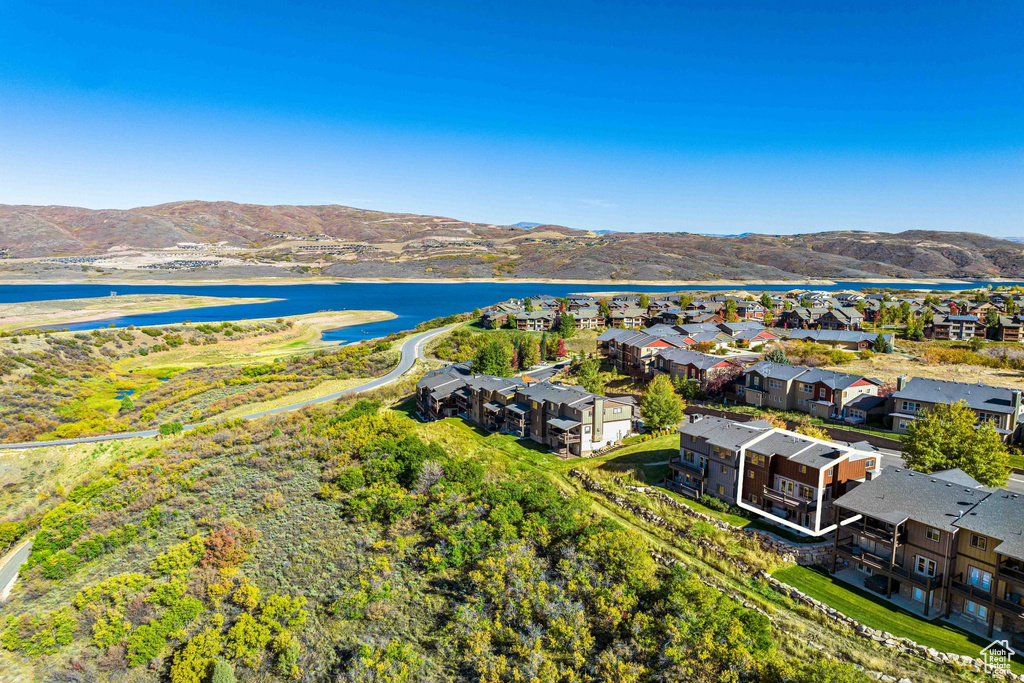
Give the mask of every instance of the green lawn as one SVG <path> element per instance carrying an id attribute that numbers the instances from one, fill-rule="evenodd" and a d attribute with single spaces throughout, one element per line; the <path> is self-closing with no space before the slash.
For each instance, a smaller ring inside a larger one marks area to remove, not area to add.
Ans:
<path id="1" fill-rule="evenodd" d="M 1010 464 L 1011 468 L 1024 470 L 1024 456 L 1018 455 L 1010 455 Z"/>
<path id="2" fill-rule="evenodd" d="M 790 566 L 774 572 L 772 576 L 872 628 L 887 631 L 899 637 L 909 638 L 922 645 L 946 652 L 979 657 L 981 649 L 988 645 L 989 641 L 940 620 L 929 621 L 905 610 L 882 598 L 834 579 L 824 571 L 797 566 Z M 1014 673 L 1024 673 L 1024 666 L 1016 661 L 1013 666 Z"/>

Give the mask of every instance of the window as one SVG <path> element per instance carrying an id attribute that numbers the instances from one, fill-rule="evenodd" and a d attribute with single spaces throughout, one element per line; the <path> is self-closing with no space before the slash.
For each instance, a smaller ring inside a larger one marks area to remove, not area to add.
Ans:
<path id="1" fill-rule="evenodd" d="M 830 467 L 826 472 L 826 476 L 828 477 L 832 477 L 834 473 L 834 467 Z"/>
<path id="2" fill-rule="evenodd" d="M 728 470 L 727 466 L 723 465 L 721 467 L 721 473 L 724 474 L 728 474 Z"/>
<path id="3" fill-rule="evenodd" d="M 913 591 L 913 600 L 920 602 L 924 602 L 924 592 L 922 589 L 915 587 Z"/>
<path id="4" fill-rule="evenodd" d="M 934 560 L 923 556 L 917 556 L 916 558 L 915 569 L 916 573 L 933 578 L 935 575 L 936 564 Z"/>
<path id="5" fill-rule="evenodd" d="M 969 566 L 968 575 L 968 581 L 971 586 L 981 589 L 983 591 L 989 591 L 991 587 L 992 575 L 988 572 L 973 566 Z"/>
<path id="6" fill-rule="evenodd" d="M 747 475 L 748 473 L 748 478 L 753 479 L 755 475 L 755 474 L 752 470 L 748 470 Z"/>
<path id="7" fill-rule="evenodd" d="M 940 542 L 940 531 L 935 528 L 929 527 L 926 531 L 926 537 L 931 541 L 936 542 Z"/>
<path id="8" fill-rule="evenodd" d="M 977 618 L 979 620 L 987 620 L 987 607 L 969 600 L 965 602 L 965 608 L 968 616 Z"/>
<path id="9" fill-rule="evenodd" d="M 867 459 L 865 462 L 865 468 L 868 469 L 873 469 L 875 466 L 875 459 Z"/>
<path id="10" fill-rule="evenodd" d="M 805 465 L 801 465 L 800 467 L 800 471 L 801 473 L 805 473 L 807 472 L 807 468 Z"/>
<path id="11" fill-rule="evenodd" d="M 619 414 L 622 412 L 622 408 L 620 407 L 616 407 L 618 408 L 613 408 L 613 414 Z"/>
<path id="12" fill-rule="evenodd" d="M 783 383 L 781 381 L 770 379 L 768 385 L 769 383 L 769 388 L 774 389 L 779 389 L 783 387 Z"/>
<path id="13" fill-rule="evenodd" d="M 588 426 L 584 426 L 584 430 L 583 430 L 585 434 L 590 434 L 591 432 L 591 426 L 587 425 Z"/>
<path id="14" fill-rule="evenodd" d="M 814 497 L 814 493 L 812 488 L 805 486 L 801 485 L 799 490 L 800 492 L 800 496 L 807 499 L 810 499 Z"/>
<path id="15" fill-rule="evenodd" d="M 971 547 L 984 551 L 987 550 L 987 538 L 983 536 L 976 534 L 971 534 L 970 543 Z"/>
<path id="16" fill-rule="evenodd" d="M 723 495 L 725 494 L 725 490 L 724 485 L 719 484 L 716 488 L 716 490 L 719 495 Z"/>
<path id="17" fill-rule="evenodd" d="M 804 393 L 813 394 L 813 385 L 809 384 L 801 383 L 800 388 L 801 392 Z"/>
<path id="18" fill-rule="evenodd" d="M 904 400 L 903 400 L 901 404 L 901 412 L 915 414 L 920 411 L 920 403 Z"/>
<path id="19" fill-rule="evenodd" d="M 761 455 L 753 453 L 749 454 L 751 464 L 757 466 L 763 466 L 765 462 L 765 457 Z"/>

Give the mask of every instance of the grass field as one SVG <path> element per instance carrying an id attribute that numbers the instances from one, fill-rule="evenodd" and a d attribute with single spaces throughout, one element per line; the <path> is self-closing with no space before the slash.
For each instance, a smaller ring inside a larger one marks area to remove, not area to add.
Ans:
<path id="1" fill-rule="evenodd" d="M 0 305 L 0 330 L 20 329 L 40 325 L 50 327 L 73 323 L 107 319 L 147 313 L 172 311 L 214 306 L 224 306 L 275 301 L 270 298 L 219 297 L 164 294 L 133 294 L 128 295 L 58 300 L 50 300 L 12 303 Z"/>
<path id="2" fill-rule="evenodd" d="M 327 330 L 382 321 L 394 318 L 394 314 L 387 311 L 333 311 L 305 315 L 285 317 L 294 325 L 281 332 L 245 338 L 235 341 L 224 339 L 215 345 L 195 347 L 188 346 L 144 357 L 138 356 L 121 361 L 115 365 L 121 370 L 186 369 L 196 367 L 212 367 L 230 365 L 246 365 L 272 362 L 276 359 L 338 346 L 336 342 L 322 341 L 322 333 Z"/>
<path id="3" fill-rule="evenodd" d="M 967 632 L 941 620 L 926 620 L 874 595 L 850 586 L 833 578 L 823 571 L 796 566 L 790 566 L 774 572 L 772 576 L 872 628 L 887 631 L 897 636 L 911 639 L 920 644 L 940 651 L 979 657 L 981 649 L 990 644 L 987 639 Z M 1015 662 L 1012 670 L 1018 674 L 1024 673 L 1024 665 Z"/>
<path id="4" fill-rule="evenodd" d="M 994 386 L 1018 388 L 1024 383 L 1024 372 L 963 364 L 940 365 L 923 363 L 897 354 L 875 354 L 872 358 L 865 360 L 855 360 L 849 363 L 826 367 L 842 372 L 877 378 L 885 382 L 895 383 L 898 376 L 927 378 L 972 383 L 980 382 Z"/>
<path id="5" fill-rule="evenodd" d="M 6 516 L 16 516 L 20 511 L 30 507 L 53 490 L 58 485 L 70 490 L 90 474 L 116 461 L 132 459 L 146 452 L 157 444 L 157 439 L 144 438 L 93 444 L 80 444 L 69 446 L 20 450 L 0 450 L 0 488 L 3 492 L 3 511 Z"/>

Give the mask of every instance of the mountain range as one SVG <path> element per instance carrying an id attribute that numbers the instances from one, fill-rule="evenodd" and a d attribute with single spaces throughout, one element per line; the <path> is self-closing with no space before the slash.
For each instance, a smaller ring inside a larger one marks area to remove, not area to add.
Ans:
<path id="1" fill-rule="evenodd" d="M 445 217 L 383 212 L 340 206 L 268 206 L 219 202 L 186 201 L 124 210 L 93 210 L 73 207 L 0 205 L 0 249 L 11 259 L 98 256 L 135 251 L 171 250 L 182 244 L 202 244 L 234 249 L 242 262 L 272 259 L 286 271 L 308 261 L 316 267 L 302 270 L 335 277 L 445 278 L 462 277 L 549 278 L 567 280 L 657 280 L 857 278 L 1024 278 L 1024 244 L 979 234 L 913 230 L 897 233 L 838 231 L 796 235 L 743 234 L 736 236 L 713 236 L 689 233 L 638 233 L 577 230 L 563 226 L 521 223 L 514 226 L 473 223 Z M 312 243 L 330 254 L 331 245 L 360 246 L 357 254 L 324 256 L 313 254 Z M 15 262 L 9 260 L 0 270 L 8 270 Z"/>

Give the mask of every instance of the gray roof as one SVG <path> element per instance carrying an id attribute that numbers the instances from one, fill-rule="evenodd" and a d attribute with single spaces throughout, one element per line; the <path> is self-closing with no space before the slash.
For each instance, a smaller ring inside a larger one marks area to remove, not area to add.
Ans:
<path id="1" fill-rule="evenodd" d="M 997 539 L 1001 541 L 993 550 L 998 553 L 1024 562 L 1024 496 L 1002 489 L 998 489 L 968 512 L 959 520 L 954 523 L 956 527 Z"/>
<path id="2" fill-rule="evenodd" d="M 560 404 L 574 404 L 581 401 L 592 401 L 597 395 L 590 393 L 579 387 L 572 385 L 555 385 L 545 382 L 540 382 L 518 390 L 520 394 L 534 401 L 545 401 Z"/>
<path id="3" fill-rule="evenodd" d="M 883 397 L 867 394 L 862 394 L 846 404 L 846 408 L 861 410 L 866 412 L 885 404 L 887 399 Z"/>
<path id="4" fill-rule="evenodd" d="M 780 455 L 788 458 L 797 454 L 812 445 L 818 445 L 817 443 L 799 435 L 776 432 L 753 444 L 750 449 L 758 453 L 768 455 Z"/>
<path id="5" fill-rule="evenodd" d="M 959 485 L 932 475 L 919 473 L 897 467 L 886 467 L 879 476 L 852 489 L 834 502 L 836 506 L 893 524 L 899 524 L 909 519 L 952 532 L 960 514 L 968 511 L 989 494 L 981 489 Z"/>
<path id="6" fill-rule="evenodd" d="M 975 384 L 915 377 L 910 379 L 904 388 L 891 394 L 896 399 L 904 399 L 939 404 L 950 404 L 963 400 L 971 409 L 995 413 L 1011 414 L 1017 411 L 1014 402 L 1013 390 L 1001 387 L 995 387 L 979 383 Z"/>
<path id="7" fill-rule="evenodd" d="M 799 376 L 808 371 L 805 367 L 791 365 L 780 363 L 773 363 L 769 361 L 761 361 L 744 370 L 744 374 L 755 372 L 767 378 L 778 379 L 785 381 L 789 381 Z"/>
<path id="8" fill-rule="evenodd" d="M 742 445 L 771 427 L 763 421 L 743 423 L 737 422 L 723 418 L 704 416 L 699 419 L 681 426 L 677 431 L 694 439 L 704 438 L 711 445 L 735 451 L 739 449 Z"/>
<path id="9" fill-rule="evenodd" d="M 636 330 L 620 328 L 613 328 L 601 333 L 597 338 L 598 341 L 610 341 L 623 342 L 628 339 L 645 333 L 640 332 Z"/>
<path id="10" fill-rule="evenodd" d="M 582 425 L 580 421 L 564 418 L 551 418 L 547 420 L 548 425 L 561 429 L 566 430 Z"/>
<path id="11" fill-rule="evenodd" d="M 691 365 L 703 370 L 709 369 L 721 364 L 729 364 L 729 361 L 725 358 L 679 348 L 659 350 L 658 355 L 672 362 L 684 365 Z"/>
<path id="12" fill-rule="evenodd" d="M 809 340 L 821 342 L 857 342 L 866 341 L 873 342 L 879 333 L 856 331 L 824 330 L 788 330 L 783 333 L 791 339 Z M 882 334 L 888 343 L 893 343 L 893 334 Z"/>
<path id="13" fill-rule="evenodd" d="M 812 368 L 807 370 L 805 374 L 799 376 L 799 381 L 806 383 L 821 383 L 833 389 L 837 389 L 841 390 L 849 387 L 861 380 L 865 380 L 877 384 L 881 383 L 861 376 L 833 371 Z"/>

